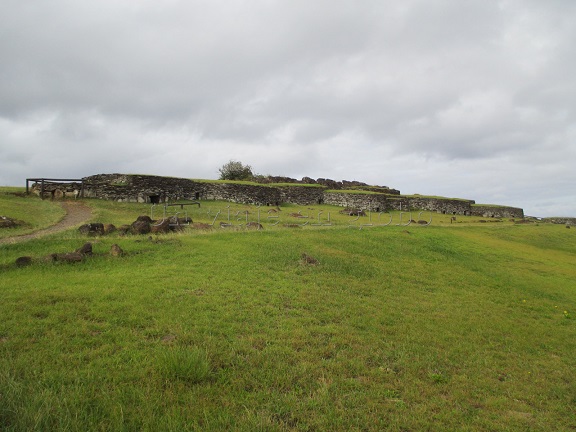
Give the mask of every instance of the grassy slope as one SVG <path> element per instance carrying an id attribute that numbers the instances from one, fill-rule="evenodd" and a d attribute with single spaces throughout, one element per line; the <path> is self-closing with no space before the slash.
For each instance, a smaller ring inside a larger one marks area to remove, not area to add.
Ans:
<path id="1" fill-rule="evenodd" d="M 396 430 L 565 430 L 576 427 L 575 291 L 576 233 L 556 225 L 522 226 L 500 224 L 437 226 L 415 227 L 287 229 L 241 232 L 220 230 L 207 234 L 170 235 L 153 242 L 132 237 L 99 239 L 94 244 L 95 253 L 104 253 L 116 242 L 131 254 L 120 259 L 100 256 L 80 265 L 37 264 L 21 270 L 6 264 L 23 254 L 41 255 L 75 249 L 86 240 L 74 233 L 18 245 L 0 246 L 2 273 L 0 284 L 0 429 L 5 430 Z M 212 371 L 201 383 L 165 376 L 166 353 L 177 348 L 206 350 Z M 115 208 L 109 203 L 93 202 L 103 216 L 112 216 Z M 319 266 L 303 265 L 299 257 L 304 252 L 320 260 Z M 120 211 L 120 219 L 127 219 L 130 205 Z"/>
<path id="2" fill-rule="evenodd" d="M 42 200 L 36 196 L 32 195 L 25 197 L 21 196 L 25 193 L 25 188 L 9 187 L 2 187 L 0 190 L 0 216 L 10 217 L 26 223 L 27 224 L 16 228 L 0 230 L 0 238 L 15 235 L 28 233 L 38 229 L 45 228 L 56 223 L 64 216 L 64 211 L 58 203 L 47 200 Z"/>

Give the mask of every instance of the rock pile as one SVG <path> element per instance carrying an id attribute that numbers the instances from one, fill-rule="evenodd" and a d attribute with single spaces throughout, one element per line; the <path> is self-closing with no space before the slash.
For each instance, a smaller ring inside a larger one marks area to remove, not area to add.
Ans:
<path id="1" fill-rule="evenodd" d="M 134 234 L 132 235 L 159 234 L 182 231 L 180 230 L 192 223 L 192 219 L 188 217 L 183 218 L 179 218 L 175 216 L 158 220 L 152 220 L 148 215 L 143 215 L 138 217 L 135 221 L 130 224 L 122 225 L 118 227 L 112 224 L 93 223 L 83 225 L 79 228 L 79 232 L 83 235 L 92 236 L 99 236 L 117 232 L 121 235 Z"/>
<path id="2" fill-rule="evenodd" d="M 92 245 L 89 241 L 73 252 L 59 253 L 53 253 L 37 260 L 40 262 L 47 262 L 76 263 L 84 261 L 86 258 L 94 255 Z M 23 256 L 16 259 L 15 263 L 17 267 L 24 267 L 33 264 L 35 260 L 29 256 Z M 115 243 L 111 248 L 109 254 L 115 257 L 119 257 L 124 255 L 124 251 Z"/>
<path id="3" fill-rule="evenodd" d="M 17 228 L 15 227 L 26 225 L 26 223 L 6 216 L 0 216 L 0 228 Z"/>

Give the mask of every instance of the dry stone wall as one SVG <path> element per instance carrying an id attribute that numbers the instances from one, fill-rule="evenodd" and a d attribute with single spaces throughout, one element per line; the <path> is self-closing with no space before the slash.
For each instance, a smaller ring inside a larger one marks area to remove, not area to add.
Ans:
<path id="1" fill-rule="evenodd" d="M 550 217 L 546 218 L 542 218 L 542 221 L 557 224 L 561 224 L 576 226 L 576 218 L 570 217 Z"/>
<path id="2" fill-rule="evenodd" d="M 85 190 L 85 196 L 90 197 L 125 202 L 158 203 L 183 199 L 191 199 L 200 198 L 201 190 L 200 183 L 185 179 L 169 177 L 138 175 L 110 174 L 103 174 L 84 178 Z"/>
<path id="3" fill-rule="evenodd" d="M 307 205 L 320 204 L 325 202 L 325 188 L 321 187 L 314 187 L 293 185 L 295 186 L 284 186 L 278 187 L 281 202 L 291 203 L 301 205 Z"/>
<path id="4" fill-rule="evenodd" d="M 471 206 L 475 202 L 471 200 L 448 199 L 446 198 L 417 197 L 409 197 L 395 198 L 390 200 L 390 205 L 393 210 L 406 210 L 413 209 L 426 210 L 439 213 L 457 215 L 471 215 Z"/>
<path id="5" fill-rule="evenodd" d="M 342 207 L 353 208 L 361 210 L 368 210 L 377 212 L 389 210 L 390 207 L 386 195 L 382 194 L 363 194 L 348 192 L 342 192 L 328 191 L 324 193 L 324 203 Z"/>
<path id="6" fill-rule="evenodd" d="M 523 209 L 519 208 L 502 206 L 490 205 L 473 205 L 471 208 L 471 216 L 480 216 L 486 218 L 523 218 L 524 214 Z"/>
<path id="7" fill-rule="evenodd" d="M 346 189 L 328 190 L 325 185 L 334 182 L 323 179 L 307 182 L 319 186 L 305 186 L 304 181 L 288 185 L 207 182 L 180 178 L 144 175 L 110 174 L 101 174 L 84 178 L 84 197 L 95 198 L 125 202 L 162 203 L 185 199 L 221 200 L 247 204 L 264 205 L 279 205 L 283 203 L 292 203 L 301 205 L 328 204 L 362 210 L 378 211 L 401 210 L 426 210 L 446 214 L 504 218 L 523 218 L 524 214 L 522 208 L 486 205 L 478 205 L 472 200 L 438 198 L 419 196 L 401 196 L 397 190 L 381 187 L 372 188 L 375 193 L 361 193 Z M 77 184 L 59 185 L 62 190 L 72 190 Z M 349 187 L 353 182 L 338 182 L 339 187 Z M 371 188 L 360 183 L 362 189 L 366 190 Z"/>
<path id="8" fill-rule="evenodd" d="M 201 183 L 202 189 L 201 198 L 211 200 L 222 200 L 246 204 L 263 205 L 280 205 L 281 201 L 279 189 L 263 186 L 229 183 Z"/>

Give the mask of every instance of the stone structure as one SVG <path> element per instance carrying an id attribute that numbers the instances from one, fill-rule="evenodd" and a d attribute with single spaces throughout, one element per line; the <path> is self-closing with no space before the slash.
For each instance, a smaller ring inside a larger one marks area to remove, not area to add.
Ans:
<path id="1" fill-rule="evenodd" d="M 564 224 L 567 226 L 576 226 L 576 218 L 570 217 L 550 217 L 546 218 L 542 218 L 542 221 L 545 222 L 557 224 Z"/>
<path id="2" fill-rule="evenodd" d="M 376 212 L 387 211 L 393 208 L 391 205 L 392 202 L 387 195 L 383 194 L 369 193 L 363 193 L 348 191 L 326 191 L 324 194 L 324 203 L 349 208 L 356 208 L 362 210 L 370 210 Z"/>
<path id="3" fill-rule="evenodd" d="M 471 215 L 476 216 L 480 216 L 486 218 L 524 218 L 523 210 L 518 208 L 512 207 L 493 205 L 471 205 Z"/>
<path id="4" fill-rule="evenodd" d="M 101 174 L 83 178 L 83 192 L 85 197 L 127 202 L 135 202 L 157 204 L 184 199 L 191 200 L 221 200 L 252 205 L 276 206 L 282 203 L 292 203 L 302 205 L 327 204 L 376 212 L 382 212 L 392 210 L 425 210 L 445 214 L 503 218 L 524 218 L 523 210 L 519 208 L 490 205 L 478 205 L 472 200 L 419 196 L 421 195 L 404 196 L 397 190 L 382 186 L 370 186 L 360 182 L 338 182 L 327 179 L 314 180 L 306 177 L 300 181 L 284 177 L 266 177 L 271 181 L 247 182 L 205 181 L 161 176 L 114 174 Z M 69 190 L 75 185 L 61 185 L 62 189 Z M 39 185 L 35 184 L 31 187 L 33 192 L 38 190 Z"/>
<path id="5" fill-rule="evenodd" d="M 32 182 L 32 192 L 40 196 L 42 199 L 47 198 L 53 199 L 74 198 L 83 197 L 83 179 L 61 179 L 39 178 L 26 178 L 26 194 L 30 193 L 30 182 Z"/>
<path id="6" fill-rule="evenodd" d="M 471 207 L 475 202 L 472 200 L 457 199 L 433 197 L 429 197 L 414 195 L 416 196 L 401 196 L 395 199 L 390 200 L 391 209 L 398 210 L 417 209 L 431 211 L 444 214 L 460 215 L 467 216 L 471 215 Z"/>

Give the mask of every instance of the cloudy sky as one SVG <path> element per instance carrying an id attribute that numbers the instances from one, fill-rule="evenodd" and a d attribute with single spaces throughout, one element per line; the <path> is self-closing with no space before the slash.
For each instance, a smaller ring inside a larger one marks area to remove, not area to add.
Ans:
<path id="1" fill-rule="evenodd" d="M 354 180 L 397 188 L 402 192 L 474 199 L 478 202 L 522 207 L 529 216 L 576 216 L 576 1 L 572 0 L 109 0 L 0 0 L 0 185 L 24 185 L 27 177 L 77 178 L 100 173 L 134 173 L 218 179 L 218 168 L 231 159 L 251 165 L 255 173 L 289 176 Z"/>

